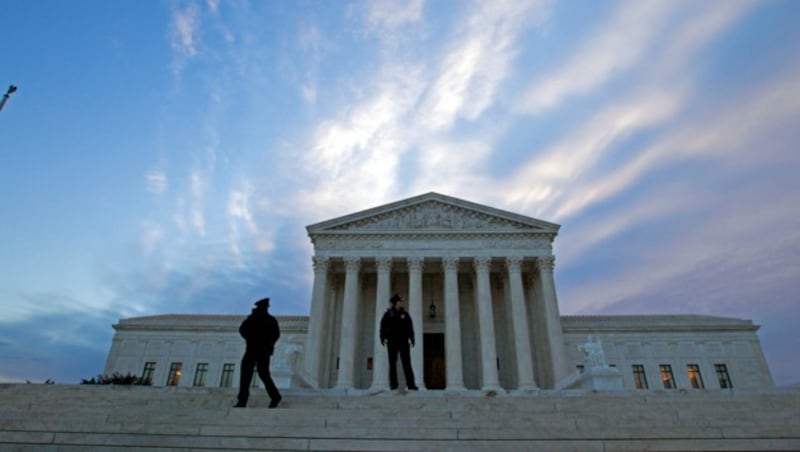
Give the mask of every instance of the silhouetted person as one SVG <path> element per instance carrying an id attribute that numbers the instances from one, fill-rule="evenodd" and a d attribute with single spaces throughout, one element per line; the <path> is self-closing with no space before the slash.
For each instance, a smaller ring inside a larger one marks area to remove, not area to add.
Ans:
<path id="1" fill-rule="evenodd" d="M 404 301 L 399 294 L 394 294 L 389 301 L 393 305 L 384 313 L 380 326 L 380 339 L 382 345 L 387 346 L 389 361 L 390 388 L 395 391 L 398 387 L 396 363 L 398 354 L 400 355 L 408 390 L 417 390 L 410 359 L 410 347 L 415 345 L 413 325 L 410 315 L 404 309 Z"/>
<path id="2" fill-rule="evenodd" d="M 238 401 L 235 407 L 245 407 L 249 397 L 249 389 L 253 376 L 254 366 L 263 383 L 270 398 L 269 408 L 275 408 L 282 398 L 270 375 L 270 358 L 274 350 L 274 346 L 281 334 L 277 320 L 267 312 L 271 301 L 268 297 L 256 302 L 251 314 L 243 321 L 239 329 L 240 334 L 246 340 L 246 350 L 241 362 L 239 391 L 238 396 Z"/>

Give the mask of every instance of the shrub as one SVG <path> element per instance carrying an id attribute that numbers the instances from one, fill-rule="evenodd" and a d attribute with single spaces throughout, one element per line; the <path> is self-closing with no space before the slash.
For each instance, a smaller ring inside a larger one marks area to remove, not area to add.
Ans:
<path id="1" fill-rule="evenodd" d="M 95 378 L 94 376 L 90 379 L 82 379 L 80 384 L 92 384 L 107 385 L 111 384 L 118 385 L 151 385 L 151 380 L 142 378 L 130 373 L 123 375 L 116 372 L 111 375 L 104 375 L 100 374 Z"/>

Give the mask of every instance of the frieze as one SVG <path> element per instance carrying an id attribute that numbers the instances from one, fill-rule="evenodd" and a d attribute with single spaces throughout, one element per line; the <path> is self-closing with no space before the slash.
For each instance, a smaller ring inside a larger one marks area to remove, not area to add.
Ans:
<path id="1" fill-rule="evenodd" d="M 470 249 L 510 249 L 541 250 L 546 254 L 551 251 L 552 235 L 544 233 L 509 234 L 502 237 L 492 233 L 482 234 L 413 234 L 405 233 L 403 234 L 372 234 L 320 235 L 314 238 L 313 243 L 316 250 L 345 250 L 384 249 L 393 248 L 392 243 L 403 242 L 403 246 L 411 249 L 415 248 L 414 243 L 428 247 L 435 243 L 441 243 L 441 247 L 452 248 L 458 242 L 463 242 L 463 246 Z"/>
<path id="2" fill-rule="evenodd" d="M 486 230 L 507 231 L 530 230 L 535 228 L 530 225 L 440 202 L 431 200 L 420 204 L 380 214 L 337 226 L 331 229 L 336 231 L 353 230 L 434 230 Z"/>

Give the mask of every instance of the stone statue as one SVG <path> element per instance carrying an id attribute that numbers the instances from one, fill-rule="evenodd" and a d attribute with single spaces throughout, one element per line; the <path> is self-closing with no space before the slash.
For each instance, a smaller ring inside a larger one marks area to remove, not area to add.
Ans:
<path id="1" fill-rule="evenodd" d="M 584 355 L 585 368 L 607 367 L 602 345 L 598 339 L 596 343 L 591 335 L 587 337 L 587 342 L 577 347 L 579 351 L 582 351 Z"/>

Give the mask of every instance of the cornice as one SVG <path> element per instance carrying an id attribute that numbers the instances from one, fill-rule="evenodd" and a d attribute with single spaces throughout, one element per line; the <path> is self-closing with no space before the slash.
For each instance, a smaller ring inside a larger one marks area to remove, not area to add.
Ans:
<path id="1" fill-rule="evenodd" d="M 111 326 L 117 331 L 142 331 L 217 332 L 237 332 L 241 322 L 247 317 L 243 315 L 206 315 L 167 314 L 163 315 L 148 316 L 123 319 Z M 291 333 L 306 332 L 308 327 L 308 316 L 276 316 L 282 332 Z"/>
<path id="2" fill-rule="evenodd" d="M 563 333 L 572 334 L 603 332 L 623 332 L 630 333 L 634 332 L 651 333 L 664 332 L 668 333 L 693 332 L 755 332 L 761 327 L 752 323 L 752 321 L 734 318 L 696 315 L 656 315 L 648 316 L 626 315 L 618 316 L 561 316 Z"/>

